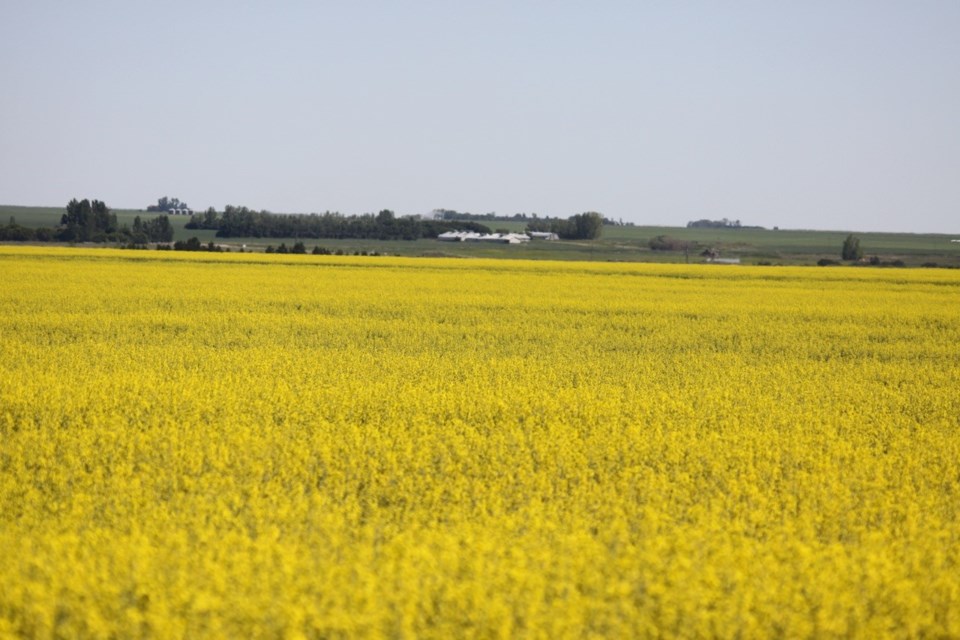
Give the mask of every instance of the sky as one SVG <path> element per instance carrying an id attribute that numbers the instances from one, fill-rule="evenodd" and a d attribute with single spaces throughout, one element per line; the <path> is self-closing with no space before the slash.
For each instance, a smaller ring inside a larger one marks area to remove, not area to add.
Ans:
<path id="1" fill-rule="evenodd" d="M 92 1 L 2 0 L 0 12 L 0 204 L 63 206 L 70 198 L 97 198 L 116 208 L 144 208 L 162 196 L 176 197 L 197 209 L 235 205 L 280 212 L 314 212 L 426 214 L 437 208 L 506 215 L 522 212 L 565 217 L 588 210 L 641 225 L 684 225 L 689 220 L 726 218 L 765 227 L 960 233 L 960 0 L 637 1 L 550 2 L 304 1 Z"/>

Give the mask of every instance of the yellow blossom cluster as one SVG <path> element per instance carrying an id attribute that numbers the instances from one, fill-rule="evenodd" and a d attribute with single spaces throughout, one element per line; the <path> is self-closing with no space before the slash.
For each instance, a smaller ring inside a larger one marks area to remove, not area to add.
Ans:
<path id="1" fill-rule="evenodd" d="M 61 638 L 842 637 L 960 637 L 960 272 L 944 270 L 659 265 L 179 253 L 0 246 L 0 637 Z"/>

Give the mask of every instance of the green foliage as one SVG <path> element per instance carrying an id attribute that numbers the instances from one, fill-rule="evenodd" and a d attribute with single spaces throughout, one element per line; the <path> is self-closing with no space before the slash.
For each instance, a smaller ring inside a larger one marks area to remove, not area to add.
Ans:
<path id="1" fill-rule="evenodd" d="M 133 228 L 131 234 L 134 242 L 144 243 L 149 242 L 172 242 L 174 235 L 174 231 L 170 223 L 167 215 L 164 214 L 147 221 L 146 223 L 142 222 L 139 216 L 134 219 Z"/>
<path id="2" fill-rule="evenodd" d="M 112 213 L 104 202 L 97 200 L 91 201 L 87 199 L 80 201 L 73 199 L 66 205 L 66 211 L 61 218 L 60 225 L 62 229 L 58 235 L 61 240 L 72 242 L 103 241 L 114 239 L 110 236 L 116 233 L 118 228 L 116 215 Z"/>
<path id="3" fill-rule="evenodd" d="M 841 256 L 843 260 L 852 261 L 860 260 L 863 256 L 862 250 L 860 247 L 860 242 L 858 238 L 852 234 L 849 234 L 844 241 L 841 252 Z"/>
<path id="4" fill-rule="evenodd" d="M 151 242 L 171 242 L 174 237 L 174 230 L 165 214 L 144 222 L 138 215 L 134 218 L 132 228 L 118 225 L 117 217 L 103 201 L 85 199 L 81 201 L 72 199 L 67 205 L 56 230 L 43 227 L 33 228 L 20 227 L 12 216 L 9 225 L 0 228 L 0 240 L 28 241 L 101 242 L 116 242 L 131 245 L 141 245 Z"/>
<path id="5" fill-rule="evenodd" d="M 696 246 L 696 243 L 692 243 L 686 240 L 676 238 L 666 235 L 658 235 L 650 239 L 648 245 L 651 250 L 658 251 L 684 251 Z M 714 254 L 709 257 L 716 257 Z"/>
<path id="6" fill-rule="evenodd" d="M 530 231 L 550 232 L 555 233 L 562 239 L 587 239 L 592 240 L 600 237 L 604 223 L 604 217 L 596 212 L 586 212 L 569 217 L 565 220 L 555 218 L 539 219 L 528 222 L 525 230 Z"/>
<path id="7" fill-rule="evenodd" d="M 4 227 L 0 227 L 0 241 L 30 241 L 35 239 L 36 233 L 34 229 L 30 229 L 16 224 L 15 220 L 11 218 L 11 223 Z"/>
<path id="8" fill-rule="evenodd" d="M 517 213 L 509 216 L 503 215 L 498 215 L 494 212 L 490 212 L 485 214 L 476 214 L 441 208 L 442 209 L 434 209 L 432 213 L 433 218 L 437 220 L 456 221 L 479 221 L 502 222 L 516 222 L 520 223 L 538 219 L 538 214 Z"/>
<path id="9" fill-rule="evenodd" d="M 731 220 L 724 218 L 720 220 L 701 219 L 694 221 L 689 221 L 686 226 L 688 228 L 722 228 L 737 229 L 744 228 L 741 224 L 740 220 Z M 750 227 L 748 228 L 761 229 L 763 227 Z"/>
<path id="10" fill-rule="evenodd" d="M 54 229 L 42 227 L 35 228 L 23 226 L 17 223 L 16 216 L 10 215 L 9 222 L 6 226 L 0 226 L 0 241 L 38 241 L 45 242 L 55 239 L 56 233 Z"/>
<path id="11" fill-rule="evenodd" d="M 604 220 L 603 216 L 596 212 L 585 212 L 571 217 L 570 220 L 576 234 L 576 238 L 593 240 L 600 237 L 602 231 Z"/>
<path id="12" fill-rule="evenodd" d="M 186 202 L 182 202 L 177 198 L 169 198 L 165 196 L 158 199 L 157 205 L 151 205 L 147 207 L 147 211 L 152 212 L 168 212 L 172 210 L 183 209 L 189 209 L 189 208 Z"/>
<path id="13" fill-rule="evenodd" d="M 211 240 L 207 245 L 203 245 L 197 237 L 192 237 L 185 241 L 178 241 L 173 244 L 173 250 L 182 251 L 197 251 L 218 252 L 222 252 L 225 250 L 221 247 L 216 245 Z"/>
<path id="14" fill-rule="evenodd" d="M 179 251 L 202 251 L 202 245 L 200 241 L 197 237 L 192 237 L 185 241 L 178 241 L 173 244 L 173 249 Z"/>
<path id="15" fill-rule="evenodd" d="M 186 225 L 186 229 L 215 229 L 217 237 L 274 238 L 317 238 L 395 240 L 416 240 L 422 238 L 435 238 L 441 233 L 453 230 L 469 230 L 489 234 L 490 228 L 476 222 L 458 222 L 439 220 L 426 220 L 411 216 L 397 216 L 390 210 L 382 210 L 376 215 L 346 216 L 332 211 L 321 214 L 276 214 L 227 205 L 221 215 L 211 208 L 201 216 L 193 215 Z"/>
<path id="16" fill-rule="evenodd" d="M 217 211 L 213 207 L 209 207 L 204 213 L 200 214 L 192 213 L 188 222 L 186 223 L 185 228 L 193 230 L 200 229 L 210 229 L 215 230 L 219 228 L 219 220 Z"/>
<path id="17" fill-rule="evenodd" d="M 56 229 L 45 227 L 25 227 L 18 224 L 12 215 L 8 225 L 0 228 L 0 240 L 48 242 L 52 241 L 75 242 L 115 242 L 136 245 L 141 245 L 150 242 L 169 242 L 173 240 L 174 231 L 165 214 L 144 223 L 139 216 L 134 217 L 132 229 L 124 225 L 118 225 L 117 217 L 102 201 L 85 199 L 81 201 L 72 199 L 67 205 L 64 213 L 59 216 L 59 224 Z"/>
<path id="18" fill-rule="evenodd" d="M 40 242 L 50 242 L 56 240 L 56 231 L 57 230 L 45 227 L 37 227 L 39 228 L 33 229 L 34 239 Z"/>

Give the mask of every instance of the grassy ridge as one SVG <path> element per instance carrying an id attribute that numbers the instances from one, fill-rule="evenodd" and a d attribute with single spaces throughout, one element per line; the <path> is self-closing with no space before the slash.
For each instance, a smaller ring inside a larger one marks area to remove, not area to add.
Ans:
<path id="1" fill-rule="evenodd" d="M 705 247 L 718 248 L 724 257 L 738 257 L 745 263 L 811 264 L 822 258 L 837 258 L 847 231 L 739 229 L 715 229 L 649 226 L 606 226 L 598 241 L 535 242 L 525 246 L 443 243 L 433 240 L 401 241 L 305 239 L 308 248 L 315 246 L 352 253 L 358 251 L 376 252 L 390 255 L 477 257 L 570 260 L 682 262 L 688 258 L 681 252 L 658 252 L 649 250 L 649 240 L 661 235 L 696 244 L 700 249 L 691 251 L 690 261 L 700 261 L 698 251 Z M 950 243 L 955 236 L 944 234 L 857 232 L 866 256 L 880 256 L 885 261 L 901 260 L 914 266 L 929 262 L 947 266 L 960 266 L 960 243 Z M 245 244 L 248 249 L 262 250 L 268 245 L 293 244 L 297 238 L 233 238 L 218 240 L 212 230 L 186 230 L 187 216 L 170 216 L 176 240 L 183 240 L 196 235 L 202 242 L 219 241 L 237 248 Z M 29 227 L 57 226 L 64 208 L 0 205 L 0 224 L 5 224 L 12 215 L 19 224 Z M 115 209 L 119 223 L 132 225 L 135 216 L 150 217 L 154 214 L 138 210 Z M 489 222 L 490 227 L 522 232 L 525 224 L 512 222 Z"/>

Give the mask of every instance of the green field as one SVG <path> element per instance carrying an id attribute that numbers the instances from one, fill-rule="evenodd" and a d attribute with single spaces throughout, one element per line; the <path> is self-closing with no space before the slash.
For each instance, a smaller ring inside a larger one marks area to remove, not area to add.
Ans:
<path id="1" fill-rule="evenodd" d="M 600 239 L 592 241 L 531 242 L 527 245 L 497 245 L 482 243 L 451 243 L 425 239 L 413 241 L 390 241 L 347 239 L 303 239 L 309 251 L 316 246 L 345 253 L 372 252 L 389 255 L 471 257 L 571 260 L 667 262 L 703 261 L 699 254 L 704 248 L 715 248 L 723 258 L 739 258 L 743 264 L 811 264 L 822 258 L 838 259 L 841 246 L 849 231 L 738 229 L 717 229 L 647 226 L 606 226 Z M 911 267 L 933 262 L 941 266 L 960 267 L 960 243 L 950 242 L 960 235 L 856 232 L 865 256 L 876 256 L 886 263 L 898 260 Z M 297 238 L 239 238 L 217 239 L 213 230 L 190 230 L 183 227 L 190 219 L 185 216 L 170 216 L 176 240 L 184 240 L 194 236 L 205 243 L 213 241 L 235 250 L 244 247 L 248 250 L 263 251 L 268 245 L 279 246 L 282 242 L 291 247 Z M 56 227 L 64 211 L 62 207 L 32 207 L 0 205 L 0 224 L 6 224 L 12 216 L 17 223 L 29 227 Z M 688 255 L 681 251 L 654 251 L 649 248 L 649 240 L 662 235 L 692 244 Z M 119 222 L 130 226 L 137 215 L 145 219 L 156 215 L 141 210 L 114 209 Z M 524 230 L 524 223 L 492 221 L 488 227 L 519 232 Z"/>

